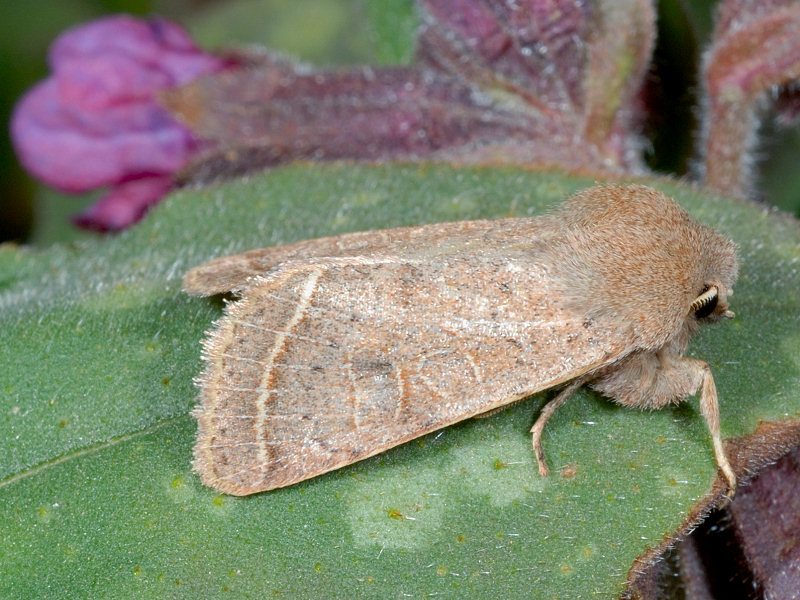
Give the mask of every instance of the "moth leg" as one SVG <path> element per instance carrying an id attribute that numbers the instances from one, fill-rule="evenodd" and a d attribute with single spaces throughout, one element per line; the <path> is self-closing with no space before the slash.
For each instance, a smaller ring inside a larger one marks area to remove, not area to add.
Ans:
<path id="1" fill-rule="evenodd" d="M 549 472 L 545 459 L 541 441 L 542 434 L 547 421 L 552 415 L 578 388 L 582 386 L 584 382 L 583 378 L 579 378 L 568 385 L 554 398 L 543 407 L 538 418 L 531 429 L 533 450 L 537 460 L 539 472 L 541 476 L 547 476 Z"/>
<path id="2" fill-rule="evenodd" d="M 724 450 L 720 432 L 718 397 L 710 366 L 703 360 L 683 357 L 669 352 L 659 352 L 634 354 L 600 374 L 591 384 L 594 389 L 626 406 L 651 409 L 658 409 L 671 404 L 683 401 L 687 396 L 700 392 L 700 409 L 710 431 L 717 465 L 729 484 L 728 497 L 732 496 L 735 490 L 736 478 Z"/>
<path id="3" fill-rule="evenodd" d="M 736 486 L 736 477 L 726 455 L 722 441 L 720 431 L 718 397 L 715 384 L 710 367 L 706 362 L 694 359 L 684 359 L 692 362 L 693 368 L 702 373 L 702 378 L 700 402 L 701 413 L 706 421 L 709 428 L 717 463 L 729 485 L 727 494 L 729 498 L 733 496 Z"/>
<path id="4" fill-rule="evenodd" d="M 721 436 L 718 397 L 710 366 L 703 360 L 662 355 L 658 358 L 663 363 L 665 376 L 661 381 L 672 382 L 678 387 L 671 393 L 672 397 L 682 398 L 689 394 L 693 394 L 700 390 L 700 397 L 699 402 L 701 413 L 707 424 L 711 437 L 716 460 L 718 466 L 729 485 L 727 494 L 730 499 L 733 495 L 736 487 L 736 477 L 725 452 Z M 663 391 L 659 396 L 666 401 L 670 396 Z"/>

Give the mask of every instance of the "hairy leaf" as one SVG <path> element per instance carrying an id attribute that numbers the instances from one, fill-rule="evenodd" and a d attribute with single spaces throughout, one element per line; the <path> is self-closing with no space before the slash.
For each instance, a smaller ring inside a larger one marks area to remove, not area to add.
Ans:
<path id="1" fill-rule="evenodd" d="M 461 169 L 424 165 L 289 167 L 243 181 L 175 194 L 138 226 L 116 238 L 36 252 L 12 247 L 0 249 L 0 317 L 4 339 L 0 352 L 0 538 L 4 539 L 0 597 L 212 597 L 229 591 L 241 597 L 388 597 L 448 594 L 460 597 L 610 597 L 621 593 L 632 561 L 676 529 L 710 490 L 716 474 L 713 451 L 696 400 L 652 413 L 621 408 L 591 392 L 579 392 L 550 421 L 544 442 L 553 473 L 544 480 L 537 473 L 528 430 L 548 395 L 534 397 L 490 418 L 462 423 L 356 464 L 288 488 L 244 498 L 224 497 L 201 485 L 189 466 L 196 425 L 188 413 L 197 396 L 191 380 L 201 370 L 200 339 L 222 309 L 219 300 L 191 298 L 179 291 L 184 270 L 218 255 L 339 232 L 445 220 L 537 214 L 595 179 L 509 169 Z M 708 327 L 689 350 L 711 363 L 720 397 L 723 435 L 751 434 L 762 421 L 795 420 L 800 409 L 800 268 L 800 232 L 796 223 L 750 204 L 704 195 L 696 189 L 661 180 L 649 182 L 676 198 L 698 219 L 727 233 L 740 245 L 742 272 L 731 303 L 738 316 L 732 322 Z"/>

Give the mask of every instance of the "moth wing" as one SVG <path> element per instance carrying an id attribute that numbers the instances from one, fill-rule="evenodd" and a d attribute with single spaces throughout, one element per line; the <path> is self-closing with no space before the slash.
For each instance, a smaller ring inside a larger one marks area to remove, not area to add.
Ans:
<path id="1" fill-rule="evenodd" d="M 445 250 L 450 251 L 455 247 L 462 248 L 481 240 L 483 234 L 490 234 L 516 222 L 536 223 L 535 218 L 465 221 L 342 234 L 280 246 L 258 249 L 235 255 L 221 257 L 193 268 L 186 273 L 183 279 L 183 290 L 190 294 L 200 296 L 208 296 L 232 291 L 241 292 L 249 285 L 249 281 L 255 277 L 266 274 L 270 269 L 289 261 L 319 257 L 392 256 L 402 256 L 421 247 L 427 248 L 434 252 Z"/>
<path id="2" fill-rule="evenodd" d="M 242 495 L 289 485 L 370 456 L 424 434 L 509 403 L 589 372 L 620 357 L 626 350 L 625 334 L 574 314 L 549 293 L 552 284 L 545 269 L 535 262 L 536 252 L 510 254 L 485 250 L 421 258 L 343 257 L 290 262 L 253 281 L 239 301 L 232 303 L 205 343 L 206 368 L 200 379 L 200 403 L 194 411 L 199 423 L 194 465 L 206 484 L 231 494 Z"/>

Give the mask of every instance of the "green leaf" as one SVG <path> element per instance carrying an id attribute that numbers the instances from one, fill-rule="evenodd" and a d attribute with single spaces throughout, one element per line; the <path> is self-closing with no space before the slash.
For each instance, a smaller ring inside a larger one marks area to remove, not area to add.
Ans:
<path id="1" fill-rule="evenodd" d="M 258 44 L 319 65 L 383 64 L 408 63 L 412 54 L 419 22 L 412 0 L 305 0 L 301 2 L 290 0 L 235 0 L 217 4 L 213 3 L 201 10 L 191 11 L 186 20 L 194 38 L 207 48 L 239 46 Z"/>
<path id="2" fill-rule="evenodd" d="M 176 193 L 135 228 L 115 238 L 39 251 L 10 246 L 0 249 L 0 507 L 0 598 L 30 598 L 389 597 L 440 595 L 455 597 L 549 598 L 612 597 L 620 593 L 632 560 L 678 527 L 695 503 L 708 492 L 716 471 L 713 452 L 696 400 L 653 413 L 621 408 L 591 392 L 579 392 L 547 424 L 545 447 L 553 473 L 544 480 L 536 471 L 528 430 L 549 393 L 533 397 L 489 418 L 462 423 L 335 472 L 284 489 L 243 498 L 223 496 L 201 485 L 189 467 L 196 423 L 188 414 L 196 395 L 191 379 L 201 370 L 200 339 L 223 308 L 220 299 L 189 298 L 179 290 L 183 272 L 206 259 L 247 249 L 353 230 L 480 217 L 522 216 L 539 213 L 593 179 L 509 169 L 454 169 L 444 166 L 328 166 L 293 166 L 224 185 Z M 689 350 L 711 363 L 720 396 L 723 434 L 734 437 L 752 432 L 761 420 L 797 419 L 800 408 L 800 233 L 796 222 L 752 204 L 703 195 L 696 189 L 660 179 L 651 183 L 676 198 L 698 218 L 731 235 L 740 244 L 742 272 L 731 303 L 737 319 L 705 329 Z"/>
<path id="3" fill-rule="evenodd" d="M 375 53 L 378 64 L 409 64 L 413 56 L 419 19 L 414 2 L 407 0 L 368 0 L 364 6 L 365 15 L 372 31 L 372 38 Z"/>

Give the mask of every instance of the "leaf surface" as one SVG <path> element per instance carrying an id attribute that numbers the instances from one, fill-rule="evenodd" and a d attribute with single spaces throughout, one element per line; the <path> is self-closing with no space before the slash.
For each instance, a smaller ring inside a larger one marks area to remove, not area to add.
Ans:
<path id="1" fill-rule="evenodd" d="M 190 267 L 224 254 L 342 232 L 437 221 L 539 214 L 593 179 L 515 169 L 406 166 L 300 165 L 222 185 L 176 193 L 135 228 L 115 238 L 36 251 L 10 246 L 0 248 L 0 473 L 1 597 L 106 597 L 177 598 L 231 596 L 386 598 L 427 596 L 529 598 L 613 597 L 622 592 L 627 572 L 636 557 L 674 531 L 712 484 L 716 462 L 696 399 L 655 413 L 622 409 L 592 392 L 578 392 L 548 423 L 544 444 L 553 473 L 544 480 L 537 473 L 528 430 L 550 393 L 533 397 L 489 418 L 461 423 L 351 466 L 285 489 L 243 498 L 226 497 L 202 486 L 189 467 L 196 425 L 188 413 L 197 396 L 191 380 L 201 370 L 200 339 L 223 309 L 220 299 L 189 298 L 180 291 L 180 277 Z M 800 234 L 797 222 L 753 204 L 725 199 L 665 180 L 648 182 L 677 199 L 698 219 L 730 235 L 740 246 L 742 271 L 731 302 L 737 319 L 703 329 L 688 352 L 711 363 L 720 397 L 723 436 L 751 434 L 762 420 L 796 420 L 800 409 Z"/>

